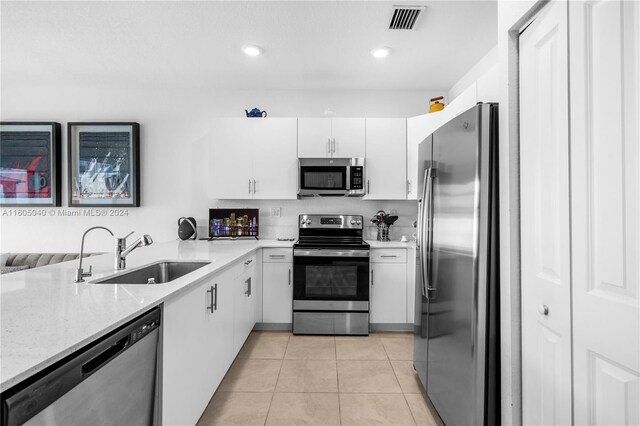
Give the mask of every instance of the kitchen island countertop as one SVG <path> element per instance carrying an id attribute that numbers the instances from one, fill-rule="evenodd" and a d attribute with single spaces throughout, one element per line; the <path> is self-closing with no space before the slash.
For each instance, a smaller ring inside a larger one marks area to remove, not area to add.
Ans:
<path id="1" fill-rule="evenodd" d="M 114 254 L 110 253 L 83 259 L 83 265 L 86 271 L 90 264 L 93 268 L 93 276 L 86 278 L 86 283 L 74 283 L 75 270 L 79 266 L 76 260 L 3 275 L 0 290 L 0 392 L 7 389 L 170 298 L 197 284 L 200 280 L 232 264 L 244 256 L 260 248 L 271 247 L 292 247 L 293 243 L 289 241 L 261 240 L 257 241 L 240 240 L 236 241 L 174 241 L 156 244 L 135 250 L 127 258 L 127 270 L 160 260 L 206 260 L 212 263 L 169 283 L 152 285 L 90 284 L 90 282 L 113 274 Z"/>

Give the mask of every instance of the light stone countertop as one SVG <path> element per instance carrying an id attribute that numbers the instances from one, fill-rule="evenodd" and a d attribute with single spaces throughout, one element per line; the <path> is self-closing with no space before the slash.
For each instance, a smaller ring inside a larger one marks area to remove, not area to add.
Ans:
<path id="1" fill-rule="evenodd" d="M 372 249 L 393 248 L 414 248 L 416 247 L 414 239 L 410 239 L 406 242 L 396 241 L 392 240 L 392 241 L 364 240 L 369 243 Z"/>
<path id="2" fill-rule="evenodd" d="M 293 241 L 260 240 L 256 241 L 239 240 L 235 241 L 176 241 L 155 244 L 135 250 L 127 258 L 127 270 L 161 260 L 207 260 L 211 263 L 170 283 L 154 285 L 88 284 L 113 273 L 114 254 L 110 253 L 83 259 L 84 270 L 92 265 L 94 274 L 86 279 L 87 283 L 74 283 L 74 274 L 79 262 L 73 261 L 2 275 L 0 289 L 0 392 L 7 389 L 161 303 L 195 285 L 202 279 L 228 266 L 248 254 L 260 248 L 271 247 L 292 247 Z"/>

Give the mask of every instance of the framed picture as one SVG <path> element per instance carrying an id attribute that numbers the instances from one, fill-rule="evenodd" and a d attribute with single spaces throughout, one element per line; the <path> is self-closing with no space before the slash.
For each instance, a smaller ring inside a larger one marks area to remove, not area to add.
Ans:
<path id="1" fill-rule="evenodd" d="M 61 144 L 60 140 L 61 128 L 60 123 L 50 122 L 0 122 L 0 205 L 7 206 L 61 206 L 61 167 L 60 160 Z"/>
<path id="2" fill-rule="evenodd" d="M 139 184 L 140 177 L 139 164 L 139 124 L 130 122 L 110 123 L 68 123 L 69 207 L 102 207 L 107 206 L 138 207 L 140 203 Z"/>

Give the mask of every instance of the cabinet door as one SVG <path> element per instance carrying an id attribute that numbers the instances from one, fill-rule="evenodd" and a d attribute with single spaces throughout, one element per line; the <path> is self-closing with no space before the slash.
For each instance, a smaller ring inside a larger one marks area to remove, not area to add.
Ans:
<path id="1" fill-rule="evenodd" d="M 520 138 L 521 212 L 522 342 L 522 388 L 524 424 L 572 424 L 571 351 L 571 282 L 570 247 L 568 94 L 567 33 L 567 2 L 550 2 L 537 18 L 520 36 Z"/>
<path id="2" fill-rule="evenodd" d="M 263 322 L 268 323 L 292 323 L 292 299 L 293 295 L 292 282 L 292 263 L 263 263 Z"/>
<path id="3" fill-rule="evenodd" d="M 303 158 L 320 158 L 331 157 L 331 118 L 298 118 L 298 157 Z"/>
<path id="4" fill-rule="evenodd" d="M 254 127 L 254 136 L 251 153 L 253 160 L 253 177 L 254 181 L 253 194 L 253 199 L 297 199 L 297 177 L 298 167 L 297 144 L 297 118 L 265 118 L 255 120 L 251 123 Z"/>
<path id="5" fill-rule="evenodd" d="M 632 1 L 570 1 L 569 5 L 571 108 L 571 220 L 573 360 L 574 424 L 640 425 L 640 194 L 640 90 L 640 3 Z"/>
<path id="6" fill-rule="evenodd" d="M 406 286 L 406 263 L 371 263 L 371 286 L 370 297 L 371 305 L 370 309 L 371 315 L 371 323 L 405 323 L 407 316 L 406 311 L 407 307 Z"/>
<path id="7" fill-rule="evenodd" d="M 254 137 L 254 126 L 249 125 L 252 119 L 242 118 L 222 118 L 213 120 L 211 129 L 212 139 L 210 149 L 209 191 L 210 198 L 221 199 L 252 199 L 252 171 L 251 148 Z"/>
<path id="8" fill-rule="evenodd" d="M 420 168 L 418 162 L 419 154 L 419 144 L 423 141 L 443 124 L 444 111 L 439 111 L 432 113 L 423 115 L 407 119 L 407 156 L 406 160 L 407 168 L 407 199 L 416 200 L 422 195 L 418 193 L 421 182 L 422 176 L 418 176 Z"/>
<path id="9" fill-rule="evenodd" d="M 386 118 L 366 119 L 366 189 L 367 195 L 363 198 L 371 200 L 383 200 L 406 199 L 406 119 Z"/>
<path id="10" fill-rule="evenodd" d="M 163 424 L 174 425 L 195 424 L 202 413 L 232 362 L 233 332 L 232 318 L 233 300 L 228 275 L 221 275 L 198 286 L 184 294 L 165 302 L 163 314 L 163 363 L 162 416 Z M 218 289 L 217 301 L 218 309 L 211 313 L 209 308 L 215 295 L 208 291 L 216 284 Z M 189 398 L 184 397 L 185 390 L 189 390 Z"/>
<path id="11" fill-rule="evenodd" d="M 234 303 L 234 336 L 233 340 L 234 356 L 238 353 L 255 325 L 256 320 L 256 303 L 255 288 L 256 280 L 255 267 L 251 267 L 236 278 L 234 284 L 235 288 Z"/>
<path id="12" fill-rule="evenodd" d="M 365 158 L 365 118 L 332 118 L 332 156 L 339 158 Z"/>

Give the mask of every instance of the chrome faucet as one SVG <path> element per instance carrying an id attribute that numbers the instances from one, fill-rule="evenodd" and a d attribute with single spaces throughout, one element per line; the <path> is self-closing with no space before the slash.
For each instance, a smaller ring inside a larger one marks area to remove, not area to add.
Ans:
<path id="1" fill-rule="evenodd" d="M 131 233 L 122 238 L 116 238 L 115 251 L 115 270 L 121 270 L 126 268 L 126 256 L 136 249 L 136 248 L 151 245 L 153 242 L 152 238 L 146 234 L 141 237 L 133 243 L 128 247 L 126 247 L 126 239 L 133 234 L 133 230 Z"/>
<path id="2" fill-rule="evenodd" d="M 84 282 L 84 277 L 88 277 L 92 275 L 92 266 L 90 265 L 89 271 L 85 273 L 82 267 L 83 255 L 84 243 L 86 234 L 91 231 L 95 229 L 103 229 L 110 233 L 113 237 L 114 233 L 107 228 L 102 226 L 95 226 L 90 228 L 85 231 L 82 237 L 80 254 L 79 261 L 79 266 L 76 271 L 75 282 L 76 283 Z"/>

